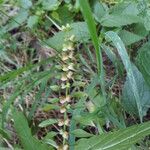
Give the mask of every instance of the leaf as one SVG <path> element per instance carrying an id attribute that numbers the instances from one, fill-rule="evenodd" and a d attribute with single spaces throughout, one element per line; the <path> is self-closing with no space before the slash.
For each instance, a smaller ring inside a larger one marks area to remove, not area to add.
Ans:
<path id="1" fill-rule="evenodd" d="M 135 23 L 143 22 L 141 21 L 143 20 L 139 17 L 134 15 L 126 14 L 116 14 L 118 15 L 114 14 L 116 15 L 110 14 L 109 16 L 108 14 L 106 15 L 99 20 L 99 22 L 100 22 L 102 26 L 109 27 L 119 27 L 132 24 Z"/>
<path id="2" fill-rule="evenodd" d="M 105 103 L 106 101 L 105 84 L 104 74 L 103 63 L 102 59 L 102 55 L 100 47 L 101 42 L 98 38 L 98 35 L 97 34 L 95 22 L 93 17 L 92 14 L 90 7 L 90 6 L 87 0 L 79 0 L 79 3 L 84 17 L 87 24 L 90 35 L 91 38 L 95 49 L 96 58 L 97 66 L 97 70 L 99 78 L 102 94 L 102 95 L 104 98 Z"/>
<path id="3" fill-rule="evenodd" d="M 139 49 L 137 59 L 136 57 L 136 61 L 138 65 L 139 69 L 141 72 L 144 78 L 147 82 L 150 87 L 150 60 L 149 62 L 150 58 L 150 44 L 149 42 L 145 44 L 142 46 L 143 47 Z"/>
<path id="4" fill-rule="evenodd" d="M 124 3 L 124 1 L 121 3 L 119 3 L 110 8 L 110 13 L 113 14 L 126 14 L 137 15 L 141 12 L 139 12 L 138 3 L 134 1 L 125 1 Z"/>
<path id="5" fill-rule="evenodd" d="M 26 8 L 24 9 L 28 9 L 32 6 L 32 2 L 29 0 L 19 0 L 21 7 Z"/>
<path id="6" fill-rule="evenodd" d="M 43 127 L 41 128 L 46 127 L 50 125 L 54 124 L 58 122 L 56 119 L 50 119 L 42 121 L 39 125 L 39 127 Z"/>
<path id="7" fill-rule="evenodd" d="M 61 31 L 57 33 L 51 38 L 50 37 L 47 41 L 46 39 L 46 43 L 47 43 L 53 48 L 60 51 L 62 48 L 62 46 L 64 43 L 65 38 L 72 35 L 75 35 L 76 41 L 82 42 L 86 42 L 88 41 L 90 37 L 89 32 L 87 26 L 85 22 L 77 22 L 70 24 L 71 28 L 71 30 L 66 32 L 62 31 Z"/>
<path id="8" fill-rule="evenodd" d="M 138 114 L 140 118 L 141 122 L 142 122 L 143 113 L 142 110 L 142 106 L 140 104 L 140 96 L 138 92 L 138 89 L 136 81 L 136 76 L 134 76 L 133 68 L 126 50 L 124 45 L 121 39 L 120 38 L 115 32 L 110 31 L 106 33 L 106 38 L 107 36 L 110 40 L 111 38 L 111 40 L 117 49 L 120 56 L 125 67 L 127 74 L 127 75 L 129 79 L 130 86 L 131 88 L 129 89 L 133 92 L 136 102 L 136 103 L 138 110 Z"/>
<path id="9" fill-rule="evenodd" d="M 60 4 L 61 3 L 57 0 L 43 0 L 42 3 L 43 9 L 46 10 L 53 11 L 51 10 L 56 10 Z"/>
<path id="10" fill-rule="evenodd" d="M 19 137 L 22 145 L 24 149 L 31 150 L 39 149 L 42 150 L 48 150 L 48 147 L 47 146 L 43 144 L 32 136 L 31 133 L 31 129 L 29 127 L 26 119 L 22 113 L 16 111 L 15 110 L 13 114 L 14 122 L 14 126 Z"/>
<path id="11" fill-rule="evenodd" d="M 149 8 L 146 12 L 146 14 L 144 18 L 144 25 L 147 31 L 150 31 L 150 10 Z"/>
<path id="12" fill-rule="evenodd" d="M 75 137 L 90 137 L 94 135 L 92 134 L 91 134 L 81 129 L 77 129 L 71 132 L 71 133 L 75 135 Z"/>
<path id="13" fill-rule="evenodd" d="M 21 25 L 25 22 L 28 16 L 28 11 L 24 10 L 25 9 L 20 9 L 20 10 L 17 14 L 17 15 L 13 17 L 13 20 L 12 18 L 10 23 L 6 25 L 7 30 L 9 31 L 20 26 Z"/>
<path id="14" fill-rule="evenodd" d="M 147 112 L 150 107 L 150 100 L 149 102 L 150 96 L 150 89 L 144 79 L 142 75 L 134 65 L 133 67 L 133 73 L 136 78 L 135 79 L 137 87 L 138 92 L 140 97 L 140 102 L 139 100 L 140 105 L 142 108 L 142 116 L 145 116 Z M 129 78 L 128 75 L 122 92 L 123 94 L 122 100 L 123 104 L 124 107 L 127 112 L 135 115 L 138 115 L 138 111 L 136 103 L 135 97 L 131 89 L 130 88 Z"/>
<path id="15" fill-rule="evenodd" d="M 146 37 L 144 36 L 138 35 L 134 33 L 130 32 L 126 30 L 121 30 L 119 33 L 120 38 L 121 38 L 125 45 L 130 45 L 143 39 L 144 38 Z"/>
<path id="16" fill-rule="evenodd" d="M 35 15 L 31 16 L 30 16 L 27 22 L 27 26 L 30 28 L 33 28 L 38 22 L 39 17 Z"/>
<path id="17" fill-rule="evenodd" d="M 60 21 L 60 25 L 61 24 L 71 23 L 73 20 L 74 14 L 69 11 L 67 6 L 65 4 L 63 7 L 59 7 L 57 10 L 52 13 L 53 18 L 57 20 L 59 23 Z"/>
<path id="18" fill-rule="evenodd" d="M 127 129 L 122 129 L 111 133 L 107 133 L 97 136 L 93 136 L 92 138 L 86 139 L 82 139 L 77 142 L 77 144 L 75 148 L 75 150 L 119 150 L 128 149 L 131 145 L 136 143 L 137 142 L 141 139 L 150 134 L 150 122 L 149 122 L 138 125 L 135 125 L 131 127 L 125 128 Z"/>
<path id="19" fill-rule="evenodd" d="M 92 6 L 92 10 L 95 18 L 97 21 L 99 20 L 107 13 L 103 3 L 102 3 L 98 0 L 93 0 L 95 1 L 91 1 L 90 4 Z"/>

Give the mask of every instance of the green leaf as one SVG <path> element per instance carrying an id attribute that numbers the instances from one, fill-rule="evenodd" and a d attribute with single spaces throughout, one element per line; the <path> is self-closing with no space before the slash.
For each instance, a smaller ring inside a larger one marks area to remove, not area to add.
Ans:
<path id="1" fill-rule="evenodd" d="M 29 150 L 33 150 L 37 149 L 44 150 L 48 150 L 48 147 L 47 146 L 43 144 L 32 136 L 31 131 L 31 130 L 28 125 L 27 121 L 23 114 L 16 111 L 15 110 L 13 114 L 14 122 L 14 126 L 19 137 L 22 145 L 24 149 Z"/>
<path id="2" fill-rule="evenodd" d="M 74 20 L 73 19 L 74 14 L 69 11 L 67 6 L 65 4 L 63 7 L 59 7 L 57 10 L 52 13 L 53 18 L 57 20 L 60 24 L 65 24 L 70 23 Z"/>
<path id="3" fill-rule="evenodd" d="M 20 9 L 20 10 L 17 15 L 13 17 L 13 20 L 12 18 L 10 23 L 6 25 L 7 30 L 9 31 L 20 26 L 21 25 L 25 22 L 28 16 L 28 11 L 24 10 L 25 9 Z"/>
<path id="4" fill-rule="evenodd" d="M 138 3 L 134 1 L 122 1 L 122 3 L 119 3 L 110 8 L 110 13 L 113 14 L 118 14 L 116 15 L 121 14 L 126 14 L 135 15 L 135 16 L 139 14 L 140 12 L 139 13 Z"/>
<path id="5" fill-rule="evenodd" d="M 143 39 L 144 38 L 146 37 L 144 36 L 135 34 L 135 33 L 130 32 L 126 30 L 121 30 L 119 33 L 120 38 L 121 38 L 125 45 L 130 45 Z"/>
<path id="6" fill-rule="evenodd" d="M 34 15 L 32 16 L 30 16 L 27 22 L 27 26 L 30 28 L 33 28 L 38 22 L 39 17 Z"/>
<path id="7" fill-rule="evenodd" d="M 102 55 L 100 47 L 101 42 L 98 38 L 98 35 L 97 34 L 95 22 L 93 17 L 92 14 L 90 7 L 90 6 L 87 0 L 79 0 L 80 6 L 84 17 L 87 24 L 90 35 L 95 49 L 96 60 L 97 64 L 97 70 L 99 78 L 102 94 L 103 98 L 104 96 L 105 102 L 106 100 L 105 85 L 104 72 L 103 66 Z"/>
<path id="8" fill-rule="evenodd" d="M 111 38 L 111 40 L 117 49 L 120 56 L 125 67 L 127 74 L 127 75 L 129 79 L 130 86 L 131 88 L 129 89 L 133 92 L 136 102 L 136 103 L 138 110 L 138 114 L 140 118 L 141 122 L 142 122 L 143 113 L 142 110 L 142 106 L 140 104 L 140 96 L 138 92 L 138 89 L 136 81 L 136 76 L 134 76 L 132 64 L 130 61 L 130 60 L 125 47 L 121 39 L 120 38 L 115 32 L 110 31 L 106 33 L 106 35 L 110 40 Z"/>
<path id="9" fill-rule="evenodd" d="M 56 10 L 60 4 L 61 3 L 57 0 L 43 0 L 42 3 L 43 9 L 51 11 L 54 10 Z"/>
<path id="10" fill-rule="evenodd" d="M 28 9 L 32 6 L 32 2 L 29 0 L 19 0 L 21 7 L 26 8 L 24 9 Z"/>
<path id="11" fill-rule="evenodd" d="M 81 129 L 77 129 L 71 132 L 71 133 L 75 135 L 75 137 L 90 137 L 94 135 L 92 134 L 91 134 Z"/>
<path id="12" fill-rule="evenodd" d="M 91 1 L 90 4 L 92 7 L 93 14 L 95 18 L 97 21 L 101 19 L 107 12 L 105 8 L 103 3 L 102 3 L 98 0 L 93 0 L 95 1 Z"/>
<path id="13" fill-rule="evenodd" d="M 150 43 L 147 43 L 143 45 L 142 48 L 139 49 L 138 54 L 136 61 L 138 65 L 139 69 L 141 72 L 144 78 L 147 82 L 150 87 Z"/>
<path id="14" fill-rule="evenodd" d="M 120 150 L 127 149 L 131 146 L 137 142 L 141 139 L 145 137 L 145 136 L 150 134 L 150 122 L 149 122 L 138 125 L 135 125 L 131 127 L 125 128 L 127 129 L 122 129 L 111 133 L 107 133 L 97 136 L 93 136 L 92 138 L 86 139 L 82 139 L 78 141 L 76 146 L 75 149 L 76 150 Z"/>
<path id="15" fill-rule="evenodd" d="M 55 34 L 55 36 L 52 36 L 54 37 L 48 39 L 47 41 L 46 39 L 46 43 L 47 43 L 53 48 L 57 50 L 61 50 L 62 49 L 62 45 L 63 45 L 65 41 L 64 41 L 66 37 L 73 35 L 75 35 L 76 41 L 82 42 L 86 42 L 88 41 L 90 37 L 89 32 L 87 26 L 85 22 L 77 22 L 70 24 L 71 28 L 71 30 L 66 32 L 61 31 Z"/>
<path id="16" fill-rule="evenodd" d="M 110 15 L 106 15 L 99 20 L 99 22 L 100 22 L 102 26 L 109 27 L 119 27 L 132 24 L 134 23 L 138 23 L 143 21 L 142 20 L 140 17 L 128 14 L 119 14 L 115 15 L 111 14 Z"/>
<path id="17" fill-rule="evenodd" d="M 150 107 L 150 100 L 149 102 L 150 96 L 150 89 L 144 79 L 142 75 L 134 65 L 133 67 L 133 73 L 136 78 L 135 79 L 137 87 L 138 92 L 140 97 L 140 102 L 139 100 L 140 105 L 142 108 L 142 116 L 145 116 L 147 112 Z M 123 97 L 122 99 L 123 105 L 126 111 L 129 113 L 136 115 L 138 115 L 138 111 L 135 98 L 134 94 L 130 88 L 130 83 L 128 75 L 124 86 L 123 89 L 122 94 L 123 92 Z"/>
<path id="18" fill-rule="evenodd" d="M 146 14 L 144 18 L 144 25 L 147 31 L 150 31 L 150 10 L 149 8 L 146 12 Z"/>
<path id="19" fill-rule="evenodd" d="M 50 125 L 54 124 L 58 122 L 56 119 L 47 119 L 49 120 L 45 120 L 39 124 L 39 127 L 43 127 L 41 128 L 46 127 Z"/>

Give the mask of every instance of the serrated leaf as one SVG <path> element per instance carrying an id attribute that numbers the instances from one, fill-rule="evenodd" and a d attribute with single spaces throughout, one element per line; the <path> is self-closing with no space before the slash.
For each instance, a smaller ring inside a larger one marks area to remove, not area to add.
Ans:
<path id="1" fill-rule="evenodd" d="M 71 133 L 75 135 L 75 137 L 90 137 L 94 135 L 92 134 L 91 134 L 81 129 L 77 129 L 71 132 Z"/>
<path id="2" fill-rule="evenodd" d="M 150 133 L 150 122 L 148 122 L 143 124 L 137 125 L 135 125 L 131 127 L 125 128 L 127 129 L 122 129 L 111 133 L 107 133 L 87 139 L 82 139 L 78 141 L 76 146 L 75 149 L 76 150 L 120 150 L 127 149 L 133 144 L 134 144 L 147 135 L 149 135 Z"/>
<path id="3" fill-rule="evenodd" d="M 54 124 L 58 122 L 56 119 L 50 119 L 42 121 L 39 125 L 39 127 L 43 127 L 41 128 L 46 127 L 50 125 Z"/>
<path id="4" fill-rule="evenodd" d="M 13 115 L 14 121 L 14 126 L 19 137 L 22 145 L 24 149 L 29 150 L 33 150 L 37 149 L 44 150 L 48 150 L 48 147 L 47 146 L 43 144 L 32 136 L 31 131 L 31 130 L 28 125 L 27 121 L 23 114 L 18 112 L 14 111 Z"/>
<path id="5" fill-rule="evenodd" d="M 140 71 L 141 71 L 144 78 L 147 82 L 150 87 L 150 43 L 147 43 L 143 45 L 141 49 L 139 49 L 138 55 L 136 61 L 138 65 Z"/>
<path id="6" fill-rule="evenodd" d="M 137 87 L 138 92 L 140 97 L 140 101 L 139 102 L 142 108 L 142 116 L 145 116 L 147 112 L 150 107 L 150 100 L 149 102 L 150 96 L 150 89 L 144 79 L 142 75 L 134 65 L 133 68 L 133 73 L 136 78 L 135 79 Z M 123 97 L 122 99 L 123 105 L 126 111 L 129 113 L 136 115 L 138 115 L 138 109 L 136 103 L 135 97 L 131 89 L 130 88 L 129 78 L 127 77 L 122 93 L 123 93 Z"/>

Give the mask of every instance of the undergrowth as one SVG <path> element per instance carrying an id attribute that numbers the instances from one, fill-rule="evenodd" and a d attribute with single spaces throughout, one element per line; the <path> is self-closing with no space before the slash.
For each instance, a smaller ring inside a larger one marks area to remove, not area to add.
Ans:
<path id="1" fill-rule="evenodd" d="M 150 145 L 149 135 L 150 133 L 149 111 L 150 105 L 150 46 L 149 34 L 150 28 L 150 4 L 148 0 L 63 0 L 0 0 L 0 95 L 0 150 L 22 150 L 82 150 L 113 150 L 128 149 L 133 150 L 138 149 L 145 150 L 149 149 Z"/>

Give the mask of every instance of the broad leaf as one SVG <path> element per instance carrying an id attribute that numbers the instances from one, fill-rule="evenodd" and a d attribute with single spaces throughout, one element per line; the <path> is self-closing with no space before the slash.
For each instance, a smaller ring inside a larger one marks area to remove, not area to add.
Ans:
<path id="1" fill-rule="evenodd" d="M 131 127 L 125 128 L 127 129 L 122 129 L 118 131 L 110 133 L 107 133 L 87 139 L 83 139 L 79 140 L 75 148 L 75 150 L 120 150 L 127 149 L 133 144 L 134 144 L 147 135 L 149 135 L 150 133 L 150 122 L 148 122 L 143 124 L 137 125 L 135 125 Z"/>
<path id="2" fill-rule="evenodd" d="M 21 0 L 19 1 L 21 6 L 22 7 L 26 9 L 29 9 L 32 5 L 32 4 L 31 0 Z"/>
<path id="3" fill-rule="evenodd" d="M 75 22 L 77 23 L 73 23 L 69 26 L 71 26 L 71 30 L 67 32 L 61 31 L 57 33 L 51 38 L 50 38 L 45 42 L 47 43 L 53 48 L 57 50 L 61 50 L 62 48 L 62 46 L 66 37 L 73 35 L 75 35 L 76 40 L 81 42 L 82 41 L 86 42 L 90 37 L 89 32 L 87 26 L 85 22 Z"/>
<path id="4" fill-rule="evenodd" d="M 58 122 L 56 119 L 47 119 L 49 120 L 45 120 L 39 124 L 39 127 L 44 127 L 54 124 Z"/>
<path id="5" fill-rule="evenodd" d="M 71 133 L 75 135 L 75 137 L 90 137 L 94 135 L 92 134 L 91 134 L 81 129 L 77 129 L 71 132 Z"/>
<path id="6" fill-rule="evenodd" d="M 93 14 L 95 18 L 97 21 L 101 19 L 107 12 L 105 8 L 103 3 L 102 3 L 98 0 L 93 0 L 95 1 L 91 1 L 90 4 L 92 7 Z"/>
<path id="7" fill-rule="evenodd" d="M 149 85 L 150 87 L 150 43 L 147 43 L 140 49 L 139 50 L 137 58 L 137 63 L 139 67 L 139 70 L 142 72 L 143 76 Z"/>
<path id="8" fill-rule="evenodd" d="M 39 17 L 35 15 L 31 16 L 30 16 L 27 22 L 27 26 L 30 28 L 32 28 L 38 23 Z"/>
<path id="9" fill-rule="evenodd" d="M 107 32 L 106 35 L 110 40 L 111 38 L 111 40 L 117 49 L 120 56 L 127 72 L 127 75 L 129 79 L 130 87 L 131 87 L 130 89 L 133 93 L 136 101 L 137 109 L 138 107 L 138 112 L 141 122 L 142 122 L 143 113 L 142 110 L 142 106 L 140 104 L 140 96 L 138 92 L 138 89 L 136 81 L 136 76 L 134 76 L 134 74 L 132 64 L 130 60 L 125 47 L 122 41 L 118 35 L 114 32 L 110 31 L 111 32 Z"/>
<path id="10" fill-rule="evenodd" d="M 150 89 L 144 79 L 142 75 L 134 65 L 133 67 L 133 73 L 136 78 L 135 79 L 137 87 L 138 92 L 140 97 L 140 101 L 139 102 L 142 108 L 142 116 L 145 116 L 147 112 L 150 107 Z M 138 115 L 138 111 L 135 98 L 134 94 L 130 88 L 130 83 L 128 75 L 123 89 L 123 99 L 122 97 L 123 105 L 124 107 L 127 112 L 133 114 Z"/>
<path id="11" fill-rule="evenodd" d="M 25 9 L 20 9 L 20 10 L 17 15 L 12 18 L 14 19 L 11 19 L 10 23 L 6 25 L 7 30 L 9 31 L 20 26 L 21 25 L 25 22 L 28 16 L 28 11 L 24 10 Z"/>
<path id="12" fill-rule="evenodd" d="M 27 121 L 23 114 L 18 112 L 14 112 L 13 114 L 14 122 L 14 126 L 19 137 L 22 145 L 24 149 L 29 150 L 33 150 L 37 149 L 44 150 L 48 150 L 48 147 L 47 146 L 43 144 L 32 136 L 31 131 L 31 130 L 28 125 Z"/>
<path id="13" fill-rule="evenodd" d="M 125 30 L 121 30 L 119 33 L 120 38 L 121 38 L 125 45 L 130 45 L 143 39 L 144 37 L 145 39 L 145 36 L 139 35 L 136 34 Z"/>
<path id="14" fill-rule="evenodd" d="M 44 0 L 42 1 L 43 9 L 53 11 L 51 10 L 56 10 L 60 4 L 61 3 L 57 0 Z"/>
<path id="15" fill-rule="evenodd" d="M 135 23 L 143 22 L 141 21 L 143 20 L 139 17 L 134 15 L 126 14 L 119 14 L 115 15 L 117 14 L 113 15 L 112 14 L 110 15 L 106 15 L 98 21 L 102 24 L 101 25 L 108 27 L 119 27 L 132 24 Z"/>

